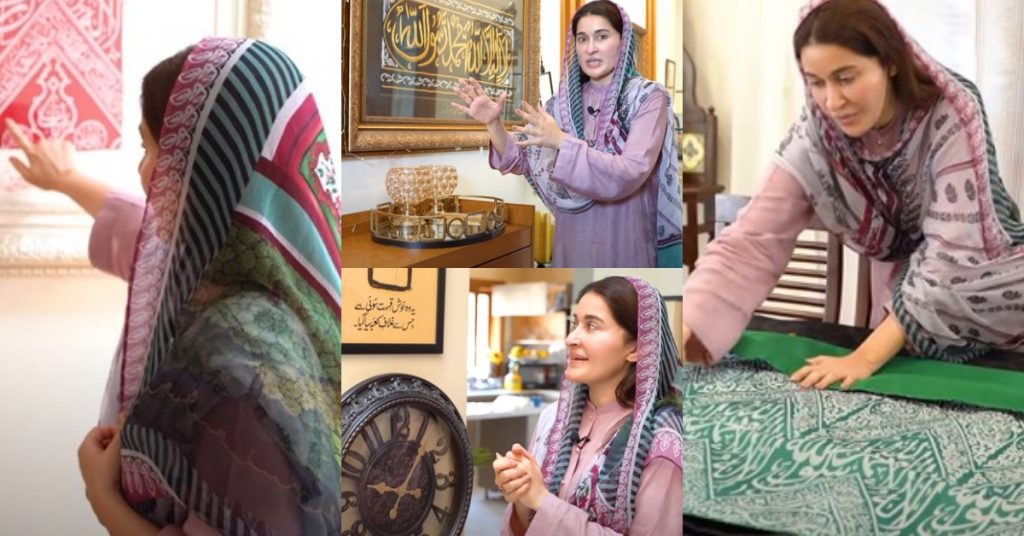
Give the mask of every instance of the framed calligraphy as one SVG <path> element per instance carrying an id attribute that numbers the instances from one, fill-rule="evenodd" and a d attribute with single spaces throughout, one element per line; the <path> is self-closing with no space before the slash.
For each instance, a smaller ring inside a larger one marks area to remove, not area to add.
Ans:
<path id="1" fill-rule="evenodd" d="M 342 268 L 342 354 L 443 354 L 445 269 L 411 268 Z"/>
<path id="2" fill-rule="evenodd" d="M 521 100 L 539 101 L 539 0 L 352 0 L 343 14 L 343 44 L 344 118 L 343 153 L 377 153 L 398 150 L 440 150 L 487 145 L 487 129 L 450 105 L 459 101 L 454 92 L 460 78 L 475 78 L 494 100 L 503 92 L 509 92 L 502 118 L 508 126 L 517 121 L 514 111 Z"/>

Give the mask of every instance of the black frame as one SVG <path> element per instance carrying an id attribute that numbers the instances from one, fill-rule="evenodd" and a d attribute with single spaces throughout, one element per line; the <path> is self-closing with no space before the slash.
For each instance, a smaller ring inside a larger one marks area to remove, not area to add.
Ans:
<path id="1" fill-rule="evenodd" d="M 436 322 L 434 342 L 430 343 L 348 343 L 342 342 L 342 357 L 346 354 L 442 354 L 444 345 L 445 288 L 446 268 L 437 268 L 437 291 Z"/>

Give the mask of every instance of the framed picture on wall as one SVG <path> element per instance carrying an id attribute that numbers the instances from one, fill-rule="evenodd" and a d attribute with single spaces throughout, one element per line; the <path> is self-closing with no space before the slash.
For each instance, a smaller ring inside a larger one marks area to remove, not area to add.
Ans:
<path id="1" fill-rule="evenodd" d="M 676 79 L 676 65 L 674 61 L 670 59 L 665 59 L 665 88 L 669 91 L 670 95 L 674 93 L 676 87 L 675 83 Z"/>
<path id="2" fill-rule="evenodd" d="M 443 354 L 445 269 L 415 268 L 342 268 L 342 354 Z"/>
<path id="3" fill-rule="evenodd" d="M 487 145 L 486 128 L 454 108 L 452 102 L 462 102 L 453 91 L 461 78 L 477 79 L 483 90 L 495 100 L 503 91 L 509 93 L 502 119 L 509 125 L 519 120 L 514 111 L 520 101 L 537 102 L 539 97 L 538 80 L 540 71 L 539 0 L 350 0 L 343 12 L 343 81 L 345 94 L 343 153 L 376 153 L 400 150 L 440 150 Z"/>

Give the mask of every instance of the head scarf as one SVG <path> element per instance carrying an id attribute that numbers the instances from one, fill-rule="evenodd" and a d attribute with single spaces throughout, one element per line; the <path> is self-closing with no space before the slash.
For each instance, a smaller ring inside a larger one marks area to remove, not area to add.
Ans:
<path id="1" fill-rule="evenodd" d="M 135 509 L 159 525 L 173 523 L 185 510 L 225 534 L 326 534 L 340 531 L 340 405 L 340 288 L 339 191 L 316 104 L 300 72 L 286 55 L 260 41 L 208 38 L 193 47 L 172 90 L 158 141 L 159 150 L 131 276 L 124 337 L 117 365 L 119 406 L 128 416 L 122 430 L 122 492 Z"/>
<path id="2" fill-rule="evenodd" d="M 807 88 L 805 109 L 779 148 L 777 162 L 800 182 L 821 221 L 855 251 L 885 261 L 906 261 L 893 298 L 893 308 L 912 346 L 919 352 L 932 357 L 963 360 L 984 352 L 991 346 L 1014 348 L 1024 344 L 1019 330 L 1024 301 L 1024 231 L 1019 212 L 1002 183 L 980 93 L 973 83 L 935 61 L 896 23 L 917 65 L 929 76 L 940 92 L 939 99 L 930 107 L 904 110 L 900 120 L 898 142 L 882 154 L 870 154 L 859 140 L 847 137 L 815 103 Z M 829 0 L 811 0 L 801 12 L 801 21 Z"/>
<path id="3" fill-rule="evenodd" d="M 643 467 L 654 458 L 665 458 L 682 468 L 682 415 L 680 386 L 674 382 L 681 367 L 663 298 L 650 284 L 640 279 L 628 277 L 638 296 L 638 324 L 635 401 L 632 414 L 618 431 L 605 451 L 603 465 L 599 468 L 597 489 L 590 490 L 584 504 L 576 504 L 589 512 L 592 520 L 625 535 L 633 520 L 636 496 Z M 574 432 L 578 432 L 584 407 L 589 395 L 588 386 L 563 379 L 554 422 L 549 430 L 538 433 L 538 445 L 542 451 L 542 471 L 547 488 L 556 495 L 566 473 L 574 442 Z M 573 493 L 573 501 L 579 501 L 580 493 Z M 582 479 L 580 485 L 585 487 L 587 479 Z"/>
<path id="4" fill-rule="evenodd" d="M 631 121 L 650 94 L 657 91 L 667 96 L 668 118 L 673 116 L 672 97 L 663 85 L 643 78 L 636 70 L 636 39 L 631 22 L 624 8 L 617 6 L 622 17 L 623 25 L 617 61 L 612 74 L 611 88 L 605 93 L 596 121 L 594 149 L 611 154 L 621 154 L 630 131 Z M 678 162 L 673 128 L 669 125 L 666 129 L 655 176 L 658 183 L 657 220 L 655 232 L 659 253 L 681 244 L 682 206 Z M 560 129 L 582 140 L 588 139 L 584 132 L 581 70 L 575 47 L 575 38 L 570 27 L 567 31 L 564 59 L 558 93 L 547 102 L 545 108 L 555 119 Z M 572 213 L 585 211 L 593 205 L 593 200 L 569 190 L 550 180 L 557 149 L 530 145 L 527 149 L 528 171 L 525 177 L 533 189 L 549 209 Z M 679 267 L 681 260 L 673 265 Z"/>

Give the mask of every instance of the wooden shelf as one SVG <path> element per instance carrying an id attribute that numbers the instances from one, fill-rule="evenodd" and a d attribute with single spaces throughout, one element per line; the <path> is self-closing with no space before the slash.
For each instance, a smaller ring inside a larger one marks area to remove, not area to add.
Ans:
<path id="1" fill-rule="evenodd" d="M 441 248 L 410 249 L 373 242 L 369 229 L 370 211 L 365 211 L 342 216 L 342 267 L 518 267 L 529 268 L 533 266 L 532 241 L 533 237 L 534 205 L 508 204 L 508 221 L 502 234 L 489 240 L 469 245 Z M 475 202 L 463 200 L 462 207 L 467 211 L 482 209 L 488 205 L 484 202 Z"/>

